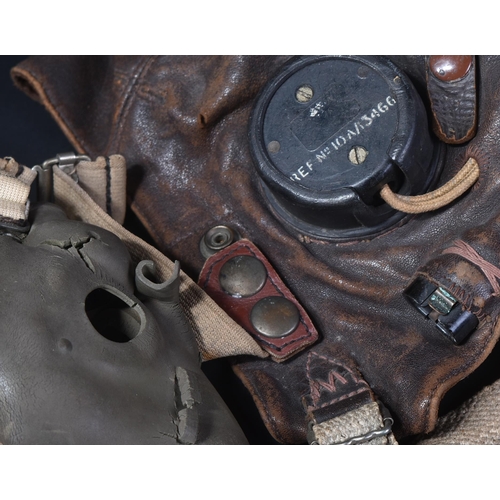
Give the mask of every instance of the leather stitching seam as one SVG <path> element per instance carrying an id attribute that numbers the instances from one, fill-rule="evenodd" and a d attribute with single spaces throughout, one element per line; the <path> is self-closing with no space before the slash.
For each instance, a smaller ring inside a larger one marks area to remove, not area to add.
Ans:
<path id="1" fill-rule="evenodd" d="M 365 392 L 370 392 L 370 390 L 368 386 L 366 387 L 360 388 L 357 390 L 332 400 L 319 406 L 311 406 L 307 408 L 310 410 L 316 410 L 324 408 L 332 405 L 341 401 L 362 393 Z"/>
<path id="2" fill-rule="evenodd" d="M 146 71 L 147 71 L 158 56 L 149 56 L 139 67 L 132 78 L 128 88 L 125 92 L 123 97 L 121 109 L 116 123 L 117 127 L 116 130 L 108 144 L 106 151 L 109 152 L 111 148 L 114 148 L 120 141 L 124 122 L 130 110 L 133 100 L 134 95 L 133 92 L 134 88 L 136 87 Z"/>
<path id="3" fill-rule="evenodd" d="M 365 380 L 358 377 L 356 375 L 353 371 L 343 364 L 335 360 L 336 359 L 326 357 L 315 352 L 310 352 L 308 356 L 306 367 L 306 376 L 309 381 L 310 393 L 312 392 L 311 387 L 311 383 L 313 379 L 311 375 L 311 361 L 313 356 L 314 356 L 330 363 L 338 365 L 345 369 L 352 376 L 353 380 L 356 384 L 360 384 L 366 386 L 346 395 L 341 396 L 323 404 L 320 406 L 316 406 L 316 405 L 308 407 L 308 409 L 318 409 L 326 407 L 343 400 L 365 391 L 371 391 L 371 390 L 368 384 Z"/>

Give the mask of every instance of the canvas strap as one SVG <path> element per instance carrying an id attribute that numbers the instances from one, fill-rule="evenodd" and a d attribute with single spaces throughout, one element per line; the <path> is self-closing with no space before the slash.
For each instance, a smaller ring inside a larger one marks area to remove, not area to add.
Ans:
<path id="1" fill-rule="evenodd" d="M 11 158 L 0 159 L 0 174 L 2 181 L 0 184 L 0 223 L 4 226 L 11 227 L 18 230 L 24 230 L 27 226 L 27 220 L 29 212 L 29 197 L 31 185 L 36 177 L 36 172 L 21 165 Z"/>

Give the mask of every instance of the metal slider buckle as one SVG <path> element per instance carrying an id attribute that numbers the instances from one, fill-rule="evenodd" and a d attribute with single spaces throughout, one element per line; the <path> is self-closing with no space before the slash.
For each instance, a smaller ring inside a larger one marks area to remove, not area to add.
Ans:
<path id="1" fill-rule="evenodd" d="M 355 445 L 364 443 L 380 437 L 388 436 L 391 433 L 394 420 L 387 409 L 382 403 L 378 402 L 384 426 L 382 429 L 370 431 L 362 435 L 353 437 L 346 440 L 338 443 L 334 443 L 334 445 Z M 316 440 L 310 442 L 311 445 L 319 445 L 318 441 Z M 311 428 L 312 427 L 312 423 L 310 423 Z"/>
<path id="2" fill-rule="evenodd" d="M 384 426 L 382 429 L 372 431 L 360 436 L 354 437 L 340 443 L 336 443 L 339 445 L 350 445 L 359 444 L 370 441 L 376 438 L 381 437 L 387 436 L 391 433 L 394 422 L 387 409 L 383 405 L 379 404 L 383 420 Z"/>
<path id="3" fill-rule="evenodd" d="M 417 309 L 423 316 L 435 322 L 437 328 L 443 333 L 445 337 L 456 345 L 459 345 L 466 341 L 467 339 L 479 325 L 478 316 L 467 310 L 460 300 L 453 296 L 449 291 L 435 283 L 425 276 L 419 274 L 402 293 L 411 305 Z"/>
<path id="4" fill-rule="evenodd" d="M 31 169 L 38 173 L 37 201 L 43 202 L 52 200 L 53 189 L 52 167 L 55 165 L 72 178 L 76 182 L 78 182 L 78 177 L 76 171 L 77 164 L 81 161 L 91 161 L 90 157 L 83 155 L 77 155 L 72 152 L 57 154 L 55 158 L 52 158 L 45 161 L 41 165 L 36 165 Z"/>

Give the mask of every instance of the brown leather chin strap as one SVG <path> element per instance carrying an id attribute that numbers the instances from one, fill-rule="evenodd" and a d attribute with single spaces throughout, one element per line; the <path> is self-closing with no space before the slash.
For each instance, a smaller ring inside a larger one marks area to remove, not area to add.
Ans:
<path id="1" fill-rule="evenodd" d="M 397 444 L 391 430 L 393 421 L 386 408 L 378 402 L 373 392 L 358 370 L 343 363 L 311 350 L 308 354 L 306 374 L 309 385 L 309 394 L 303 398 L 302 402 L 307 414 L 308 426 L 307 440 L 311 444 L 327 445 L 338 444 Z"/>

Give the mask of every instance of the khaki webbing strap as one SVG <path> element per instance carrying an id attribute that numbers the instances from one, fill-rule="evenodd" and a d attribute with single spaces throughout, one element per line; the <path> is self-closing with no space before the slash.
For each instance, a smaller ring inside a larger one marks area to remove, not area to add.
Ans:
<path id="1" fill-rule="evenodd" d="M 36 177 L 36 173 L 29 169 L 19 164 L 12 158 L 0 159 L 0 176 L 2 180 L 0 184 L 0 221 L 11 224 L 21 226 L 25 226 L 29 211 L 29 203 L 28 199 L 32 183 Z"/>
<path id="2" fill-rule="evenodd" d="M 78 179 L 78 184 L 86 191 L 99 207 L 119 223 L 123 224 L 125 218 L 126 208 L 126 165 L 125 158 L 120 155 L 113 155 L 109 157 L 99 157 L 94 161 L 80 161 L 76 167 L 76 172 Z"/>
<path id="3" fill-rule="evenodd" d="M 257 344 L 246 331 L 236 323 L 202 290 L 185 274 L 181 272 L 180 299 L 181 305 L 195 333 L 203 360 L 215 359 L 221 357 L 245 354 L 261 357 L 269 356 Z M 65 211 L 69 218 L 76 219 L 99 226 L 117 235 L 128 248 L 136 264 L 142 260 L 154 260 L 158 274 L 161 280 L 166 280 L 170 277 L 175 264 L 156 249 L 128 231 L 100 208 L 92 199 L 73 179 L 55 166 L 53 172 L 55 202 Z"/>
<path id="4" fill-rule="evenodd" d="M 387 419 L 382 416 L 378 402 L 373 402 L 321 423 L 312 425 L 312 429 L 315 439 L 312 444 L 326 445 L 347 444 L 386 445 L 396 445 L 398 444 L 390 430 L 390 425 L 386 424 Z"/>
<path id="5" fill-rule="evenodd" d="M 500 445 L 500 379 L 491 385 L 487 386 L 456 409 L 450 412 L 439 419 L 436 429 L 429 435 L 420 440 L 415 444 L 430 445 Z"/>

